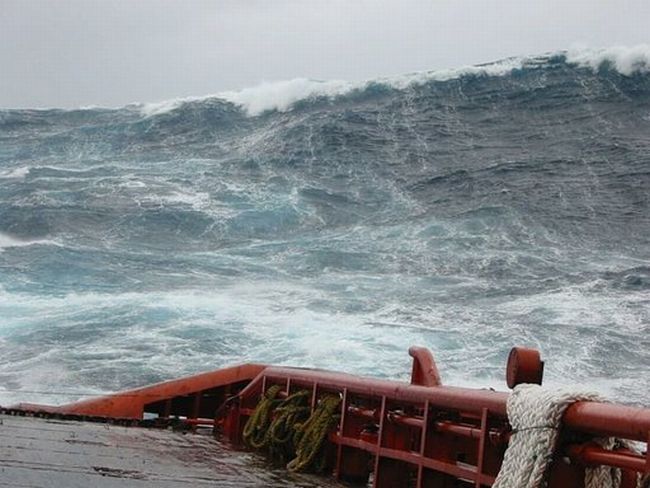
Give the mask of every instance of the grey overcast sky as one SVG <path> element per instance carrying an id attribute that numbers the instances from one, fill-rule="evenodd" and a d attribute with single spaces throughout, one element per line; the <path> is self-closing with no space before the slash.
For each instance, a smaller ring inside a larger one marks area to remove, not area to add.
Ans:
<path id="1" fill-rule="evenodd" d="M 650 43 L 650 0 L 241 0 L 0 0 L 0 107 L 75 107 L 91 105 L 117 106 L 136 101 L 155 101 L 184 96 L 209 94 L 255 85 L 261 82 L 296 78 L 360 80 L 424 70 L 455 67 L 491 61 L 510 56 L 536 54 L 570 48 L 577 44 L 593 47 Z"/>

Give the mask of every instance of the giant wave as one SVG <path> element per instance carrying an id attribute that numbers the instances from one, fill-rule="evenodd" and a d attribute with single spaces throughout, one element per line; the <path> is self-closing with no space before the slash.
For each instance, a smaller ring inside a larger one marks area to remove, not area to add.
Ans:
<path id="1" fill-rule="evenodd" d="M 650 317 L 650 49 L 644 46 L 513 59 L 483 66 L 358 83 L 295 80 L 214 96 L 111 108 L 0 110 L 0 404 L 19 399 L 58 402 L 248 360 L 328 368 L 399 378 L 408 374 L 407 348 L 412 342 L 430 346 L 440 360 L 444 381 L 500 387 L 506 352 L 514 343 L 538 347 L 545 353 L 549 382 L 588 384 L 626 402 L 647 402 Z"/>

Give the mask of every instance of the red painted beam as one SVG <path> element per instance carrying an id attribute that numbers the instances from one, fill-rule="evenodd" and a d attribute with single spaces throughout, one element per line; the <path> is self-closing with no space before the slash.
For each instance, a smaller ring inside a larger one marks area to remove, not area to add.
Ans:
<path id="1" fill-rule="evenodd" d="M 350 393 L 378 397 L 385 396 L 389 399 L 416 404 L 423 404 L 428 399 L 432 407 L 446 408 L 479 415 L 484 407 L 488 408 L 491 414 L 506 418 L 506 401 L 509 394 L 488 390 L 470 389 L 446 386 L 428 387 L 413 385 L 401 382 L 363 377 L 343 373 L 315 370 L 269 366 L 261 374 L 269 380 L 276 382 L 286 381 L 286 377 L 291 377 L 292 383 L 307 386 L 317 382 L 320 390 L 341 390 L 346 387 Z M 260 377 L 240 393 L 243 398 L 247 391 L 257 389 L 257 380 L 262 381 Z"/>
<path id="2" fill-rule="evenodd" d="M 606 465 L 635 471 L 643 473 L 649 472 L 650 466 L 646 466 L 646 460 L 642 457 L 633 453 L 625 451 L 612 451 L 606 450 L 599 446 L 594 444 L 587 444 L 585 445 L 575 445 L 568 448 L 567 452 L 571 458 L 585 465 L 590 466 Z"/>
<path id="3" fill-rule="evenodd" d="M 423 404 L 428 400 L 430 407 L 481 415 L 482 409 L 487 408 L 491 416 L 506 418 L 506 409 L 507 393 L 495 391 L 444 386 L 426 387 L 393 381 L 361 377 L 348 374 L 316 370 L 279 367 L 267 367 L 262 374 L 240 394 L 246 397 L 246 391 L 255 389 L 262 376 L 266 377 L 267 381 L 282 382 L 290 377 L 293 385 L 311 386 L 316 381 L 321 390 L 341 390 L 346 387 L 350 393 L 380 398 L 384 395 L 387 399 L 416 404 Z M 568 408 L 563 419 L 564 425 L 570 429 L 598 436 L 615 436 L 645 442 L 650 431 L 650 410 L 613 404 L 593 402 L 577 402 Z"/>
<path id="4" fill-rule="evenodd" d="M 252 363 L 241 365 L 160 383 L 144 387 L 86 400 L 60 406 L 52 406 L 29 404 L 21 404 L 14 407 L 23 410 L 114 418 L 125 418 L 142 419 L 145 405 L 180 396 L 184 396 L 218 387 L 254 379 L 266 366 Z"/>
<path id="5" fill-rule="evenodd" d="M 650 431 L 650 409 L 644 409 L 613 404 L 592 402 L 577 402 L 568 408 L 563 418 L 564 424 L 573 429 L 599 436 L 616 436 L 646 442 Z"/>

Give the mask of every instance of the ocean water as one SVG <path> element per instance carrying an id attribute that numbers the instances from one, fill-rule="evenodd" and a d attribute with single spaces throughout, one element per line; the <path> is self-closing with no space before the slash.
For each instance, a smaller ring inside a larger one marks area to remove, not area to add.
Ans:
<path id="1" fill-rule="evenodd" d="M 516 344 L 539 348 L 546 362 L 546 383 L 586 387 L 627 403 L 650 404 L 650 47 L 515 58 L 483 66 L 356 83 L 295 80 L 212 96 L 111 108 L 0 110 L 0 405 L 20 400 L 58 403 L 248 361 L 325 368 L 406 380 L 410 371 L 409 345 L 418 344 L 433 349 L 445 383 L 505 389 L 504 372 L 508 350 Z"/>

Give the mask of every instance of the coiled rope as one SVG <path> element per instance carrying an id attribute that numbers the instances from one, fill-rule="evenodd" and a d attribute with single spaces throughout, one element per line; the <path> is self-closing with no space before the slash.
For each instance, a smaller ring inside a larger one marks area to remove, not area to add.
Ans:
<path id="1" fill-rule="evenodd" d="M 323 396 L 310 416 L 309 400 L 311 393 L 305 390 L 292 394 L 284 400 L 276 399 L 282 388 L 276 385 L 268 389 L 263 395 L 255 410 L 244 427 L 243 436 L 244 441 L 249 447 L 266 451 L 274 461 L 286 463 L 289 470 L 295 472 L 307 471 L 322 472 L 328 463 L 325 451 L 325 441 L 328 433 L 338 422 L 340 416 L 337 412 L 341 400 L 339 396 L 333 395 Z"/>
<path id="2" fill-rule="evenodd" d="M 294 441 L 297 427 L 303 423 L 309 416 L 310 412 L 309 400 L 311 395 L 309 391 L 304 390 L 291 395 L 276 408 L 274 412 L 274 418 L 267 432 L 266 442 L 271 458 L 278 462 L 285 463 L 294 457 L 296 451 Z"/>
<path id="3" fill-rule="evenodd" d="M 341 416 L 337 413 L 341 400 L 339 396 L 329 395 L 322 398 L 317 407 L 305 423 L 297 426 L 294 441 L 296 448 L 296 457 L 286 466 L 292 472 L 310 471 L 321 472 L 325 469 L 327 460 L 324 451 L 326 435 L 338 422 Z"/>
<path id="4" fill-rule="evenodd" d="M 274 385 L 267 390 L 263 395 L 255 410 L 246 423 L 243 432 L 243 439 L 245 444 L 252 448 L 259 449 L 264 447 L 266 439 L 266 435 L 272 419 L 271 414 L 274 409 L 281 401 L 276 398 L 282 388 L 278 385 Z"/>
<path id="5" fill-rule="evenodd" d="M 547 469 L 552 460 L 559 434 L 563 414 L 572 403 L 579 401 L 603 401 L 598 395 L 590 393 L 560 390 L 549 390 L 533 384 L 522 384 L 515 387 L 507 402 L 507 410 L 509 422 L 512 428 L 512 435 L 504 457 L 503 464 L 492 488 L 540 488 L 546 485 Z M 619 488 L 621 481 L 620 470 L 603 466 L 585 469 L 585 488 Z M 596 440 L 606 449 L 612 449 L 619 440 L 614 439 L 600 439 Z M 637 486 L 642 486 L 639 478 Z"/>

